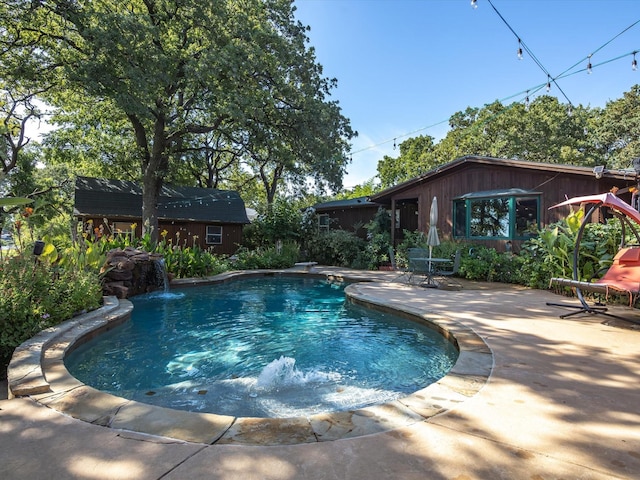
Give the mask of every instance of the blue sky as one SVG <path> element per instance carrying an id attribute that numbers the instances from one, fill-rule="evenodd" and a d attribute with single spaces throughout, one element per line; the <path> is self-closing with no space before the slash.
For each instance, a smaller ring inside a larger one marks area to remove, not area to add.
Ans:
<path id="1" fill-rule="evenodd" d="M 557 82 L 573 105 L 603 107 L 640 82 L 640 70 L 631 70 L 632 52 L 640 49 L 640 0 L 490 0 L 477 0 L 478 8 L 472 9 L 469 0 L 296 0 L 296 18 L 312 28 L 307 35 L 326 76 L 339 80 L 331 98 L 337 100 L 359 135 L 353 142 L 353 159 L 344 182 L 346 188 L 362 183 L 375 175 L 377 163 L 385 155 L 396 156 L 400 153 L 392 145 L 422 134 L 430 135 L 438 140 L 447 134 L 449 117 L 456 112 L 500 100 L 505 104 L 524 100 L 527 90 L 531 99 L 546 93 L 547 74 L 525 50 L 522 61 L 517 58 L 518 36 L 543 67 L 554 77 L 566 72 Z M 549 94 L 556 96 L 564 103 L 569 103 L 557 87 L 553 84 Z M 592 74 L 586 74 L 587 57 L 591 54 Z M 492 7 L 491 2 L 507 22 L 508 27 Z"/>

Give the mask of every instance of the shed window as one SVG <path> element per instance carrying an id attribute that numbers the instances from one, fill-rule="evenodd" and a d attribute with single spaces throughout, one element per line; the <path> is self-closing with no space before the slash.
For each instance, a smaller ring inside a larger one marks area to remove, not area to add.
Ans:
<path id="1" fill-rule="evenodd" d="M 112 225 L 112 231 L 114 235 L 118 235 L 127 238 L 132 239 L 135 235 L 135 230 L 136 226 L 135 223 L 127 222 L 114 222 Z"/>
<path id="2" fill-rule="evenodd" d="M 218 245 L 222 244 L 222 226 L 215 226 L 211 225 L 206 227 L 206 244 L 213 245 Z"/>
<path id="3" fill-rule="evenodd" d="M 477 192 L 465 195 L 454 200 L 454 236 L 458 238 L 477 239 L 516 239 L 521 240 L 533 237 L 539 227 L 539 216 L 540 194 L 516 189 L 504 191 Z"/>
<path id="4" fill-rule="evenodd" d="M 318 217 L 318 227 L 320 231 L 328 231 L 329 229 L 330 222 L 330 218 L 328 214 L 319 214 Z"/>

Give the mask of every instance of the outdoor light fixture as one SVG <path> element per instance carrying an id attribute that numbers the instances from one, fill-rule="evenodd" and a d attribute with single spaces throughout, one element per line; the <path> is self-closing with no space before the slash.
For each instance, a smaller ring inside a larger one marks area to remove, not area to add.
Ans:
<path id="1" fill-rule="evenodd" d="M 631 66 L 633 71 L 636 71 L 638 67 L 636 57 L 635 57 L 637 52 L 635 50 L 633 53 L 633 58 Z"/>
<path id="2" fill-rule="evenodd" d="M 521 41 L 518 37 L 518 45 L 517 56 L 519 60 L 522 60 L 523 58 L 523 51 L 521 47 Z"/>
<path id="3" fill-rule="evenodd" d="M 587 70 L 587 74 L 591 74 L 592 73 L 592 69 L 591 58 L 591 53 L 588 57 L 588 62 L 586 72 Z"/>
<path id="4" fill-rule="evenodd" d="M 34 243 L 33 252 L 33 254 L 36 256 L 40 256 L 43 252 L 43 250 L 45 245 L 46 244 L 42 241 L 39 240 Z"/>
<path id="5" fill-rule="evenodd" d="M 470 3 L 472 8 L 476 9 L 477 7 L 477 0 L 471 0 L 471 2 Z"/>
<path id="6" fill-rule="evenodd" d="M 548 75 L 548 81 L 546 85 L 546 91 L 549 92 L 551 88 L 550 77 L 550 75 Z"/>
<path id="7" fill-rule="evenodd" d="M 595 176 L 596 179 L 601 179 L 603 175 L 605 166 L 600 165 L 593 168 L 593 172 Z"/>

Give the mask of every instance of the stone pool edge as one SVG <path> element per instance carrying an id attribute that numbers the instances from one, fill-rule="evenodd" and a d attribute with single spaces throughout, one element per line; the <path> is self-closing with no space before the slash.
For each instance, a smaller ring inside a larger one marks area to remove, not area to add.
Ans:
<path id="1" fill-rule="evenodd" d="M 447 375 L 436 382 L 408 396 L 388 403 L 351 411 L 337 412 L 292 418 L 253 418 L 180 411 L 129 400 L 99 391 L 82 383 L 70 374 L 64 365 L 65 354 L 82 343 L 128 320 L 133 308 L 129 301 L 106 297 L 102 308 L 74 318 L 40 333 L 17 348 L 8 369 L 9 398 L 27 395 L 39 403 L 69 416 L 94 424 L 121 430 L 163 437 L 179 441 L 212 444 L 257 445 L 284 445 L 330 441 L 378 433 L 422 422 L 453 408 L 478 393 L 489 379 L 493 366 L 493 355 L 486 343 L 471 329 L 453 319 L 361 291 L 357 282 L 344 289 L 348 300 L 367 307 L 391 312 L 425 324 L 437 330 L 456 344 L 460 352 L 458 359 Z M 340 276 L 283 270 L 263 270 L 247 272 L 229 272 L 197 282 L 193 280 L 180 282 L 182 286 L 224 282 L 238 277 L 280 275 L 306 275 L 350 281 L 364 281 L 364 276 Z M 396 288 L 420 288 L 398 284 Z"/>

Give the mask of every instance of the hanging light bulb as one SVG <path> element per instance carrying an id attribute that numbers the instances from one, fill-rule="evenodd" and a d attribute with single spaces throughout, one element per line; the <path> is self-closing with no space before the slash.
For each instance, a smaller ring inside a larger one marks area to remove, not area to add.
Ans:
<path id="1" fill-rule="evenodd" d="M 525 98 L 525 111 L 529 111 L 530 102 L 529 95 L 529 91 L 527 91 L 527 94 Z"/>
<path id="2" fill-rule="evenodd" d="M 477 9 L 477 0 L 471 0 L 470 4 L 473 9 Z"/>
<path id="3" fill-rule="evenodd" d="M 586 72 L 587 70 L 587 74 L 591 74 L 592 73 L 592 69 L 591 58 L 591 53 L 588 57 L 588 62 Z"/>
<path id="4" fill-rule="evenodd" d="M 635 57 L 637 52 L 635 50 L 633 53 L 633 58 L 631 66 L 633 71 L 636 71 L 638 67 L 636 57 Z"/>
<path id="5" fill-rule="evenodd" d="M 517 56 L 519 60 L 522 60 L 523 58 L 523 52 L 521 44 L 521 41 L 518 37 L 518 45 Z"/>
<path id="6" fill-rule="evenodd" d="M 395 150 L 396 148 L 396 140 L 394 137 L 393 149 Z"/>
<path id="7" fill-rule="evenodd" d="M 546 91 L 549 92 L 551 88 L 551 81 L 549 73 L 548 75 L 548 80 L 546 86 Z"/>
<path id="8" fill-rule="evenodd" d="M 573 114 L 573 109 L 571 104 L 569 104 L 567 110 L 567 114 L 570 118 Z"/>

